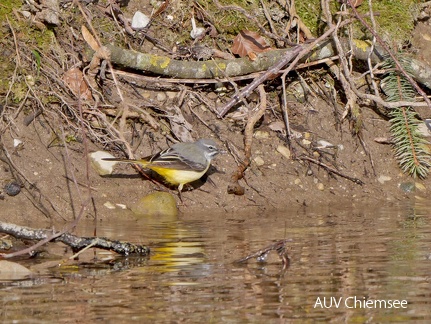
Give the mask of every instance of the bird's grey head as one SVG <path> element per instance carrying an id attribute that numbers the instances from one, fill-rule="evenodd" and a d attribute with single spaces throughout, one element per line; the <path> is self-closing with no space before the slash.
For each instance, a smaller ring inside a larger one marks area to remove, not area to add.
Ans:
<path id="1" fill-rule="evenodd" d="M 204 150 L 205 155 L 208 160 L 212 160 L 216 155 L 220 153 L 219 148 L 218 150 L 217 145 L 214 140 L 210 139 L 199 139 L 199 140 L 195 142 Z"/>

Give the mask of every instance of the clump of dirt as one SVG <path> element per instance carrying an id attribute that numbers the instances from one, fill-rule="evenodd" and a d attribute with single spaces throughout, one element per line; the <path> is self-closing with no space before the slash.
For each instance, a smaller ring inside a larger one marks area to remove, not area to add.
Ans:
<path id="1" fill-rule="evenodd" d="M 346 114 L 345 99 L 324 66 L 314 70 L 300 71 L 288 78 L 288 109 L 290 136 L 287 136 L 282 107 L 282 84 L 278 78 L 265 83 L 268 109 L 253 129 L 250 164 L 239 182 L 246 190 L 242 196 L 228 194 L 227 189 L 244 158 L 244 129 L 249 115 L 260 106 L 259 95 L 248 97 L 246 105 L 239 104 L 223 119 L 218 117 L 215 110 L 234 96 L 236 88 L 245 86 L 250 81 L 227 82 L 223 84 L 176 81 L 159 79 L 116 68 L 115 79 L 110 72 L 110 65 L 103 62 L 100 69 L 84 69 L 87 44 L 81 38 L 81 24 L 85 23 L 83 14 L 92 13 L 92 23 L 103 44 L 115 40 L 145 52 L 159 53 L 179 59 L 190 59 L 191 55 L 181 53 L 179 44 L 174 52 L 174 34 L 181 30 L 180 39 L 185 40 L 183 25 L 191 16 L 175 5 L 161 14 L 168 15 L 174 13 L 183 19 L 153 22 L 152 29 L 131 35 L 115 24 L 127 22 L 123 13 L 114 12 L 99 5 L 89 5 L 81 12 L 70 2 L 61 12 L 61 24 L 43 32 L 55 33 L 55 46 L 45 53 L 39 46 L 25 47 L 30 42 L 9 31 L 5 45 L 11 54 L 16 47 L 22 67 L 30 69 L 27 73 L 15 74 L 10 79 L 16 91 L 3 107 L 1 130 L 2 160 L 0 175 L 2 187 L 13 182 L 21 186 L 21 193 L 11 196 L 2 190 L 3 221 L 21 223 L 46 219 L 60 221 L 74 219 L 85 205 L 85 217 L 111 218 L 113 213 L 121 213 L 119 205 L 129 206 L 153 190 L 168 190 L 167 186 L 154 184 L 128 165 L 118 166 L 113 176 L 101 177 L 92 169 L 88 159 L 89 152 L 105 149 L 122 158 L 132 154 L 136 157 L 147 156 L 167 147 L 175 140 L 191 138 L 213 138 L 226 153 L 217 156 L 207 176 L 184 192 L 180 211 L 187 212 L 223 211 L 233 213 L 246 210 L 258 216 L 262 211 L 320 204 L 391 202 L 428 196 L 430 180 L 414 180 L 400 171 L 391 147 L 388 121 L 372 103 L 359 102 L 355 114 Z M 76 67 L 84 74 L 72 74 L 77 87 L 64 80 L 64 73 Z M 136 6 L 132 1 L 125 11 L 130 18 Z M 151 12 L 149 3 L 142 3 L 138 10 Z M 213 25 L 195 12 L 205 26 L 211 30 Z M 21 25 L 10 23 L 10 30 L 21 29 Z M 194 44 L 189 40 L 184 42 L 191 48 Z"/>

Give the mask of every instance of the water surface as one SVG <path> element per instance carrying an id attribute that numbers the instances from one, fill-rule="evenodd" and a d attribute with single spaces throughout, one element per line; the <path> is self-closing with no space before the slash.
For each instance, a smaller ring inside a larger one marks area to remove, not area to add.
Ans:
<path id="1" fill-rule="evenodd" d="M 346 322 L 353 323 L 374 322 L 426 322 L 431 320 L 431 207 L 411 203 L 384 207 L 320 206 L 316 208 L 295 208 L 281 212 L 244 213 L 235 215 L 223 214 L 180 215 L 177 219 L 147 219 L 136 221 L 105 221 L 98 226 L 98 235 L 141 244 L 149 244 L 152 250 L 150 258 L 115 258 L 103 251 L 97 250 L 98 263 L 82 263 L 69 267 L 54 267 L 47 273 L 28 280 L 0 282 L 0 321 L 5 322 L 138 322 L 237 323 Z M 278 254 L 271 252 L 265 262 L 250 260 L 243 265 L 233 262 L 282 239 L 293 239 L 288 244 L 290 265 L 284 272 Z M 78 235 L 91 235 L 93 223 L 81 223 Z"/>

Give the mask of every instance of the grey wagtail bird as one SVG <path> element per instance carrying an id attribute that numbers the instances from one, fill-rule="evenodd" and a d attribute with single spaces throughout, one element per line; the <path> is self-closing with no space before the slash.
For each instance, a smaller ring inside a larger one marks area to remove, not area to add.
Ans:
<path id="1" fill-rule="evenodd" d="M 177 143 L 166 149 L 154 155 L 135 160 L 131 159 L 104 158 L 103 160 L 130 163 L 137 164 L 147 169 L 153 170 L 165 179 L 167 183 L 178 187 L 181 200 L 181 192 L 185 184 L 198 180 L 206 173 L 210 166 L 212 159 L 221 152 L 217 147 L 215 142 L 211 139 L 200 139 L 195 142 L 185 142 Z"/>

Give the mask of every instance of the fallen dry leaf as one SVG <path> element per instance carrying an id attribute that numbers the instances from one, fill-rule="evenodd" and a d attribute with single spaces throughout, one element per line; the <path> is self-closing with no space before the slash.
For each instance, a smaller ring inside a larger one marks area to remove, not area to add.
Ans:
<path id="1" fill-rule="evenodd" d="M 63 78 L 62 78 L 65 83 L 77 97 L 82 99 L 87 100 L 91 98 L 91 92 L 83 76 L 83 73 L 77 68 L 72 68 L 64 73 Z"/>
<path id="2" fill-rule="evenodd" d="M 257 33 L 252 31 L 244 30 L 239 33 L 235 38 L 233 42 L 232 52 L 239 55 L 241 57 L 249 56 L 251 60 L 256 60 L 256 54 L 267 51 L 271 49 L 265 39 Z"/>
<path id="3" fill-rule="evenodd" d="M 361 5 L 363 1 L 364 0 L 355 0 L 351 1 L 351 2 L 354 7 L 357 7 Z"/>
<path id="4" fill-rule="evenodd" d="M 95 51 L 97 51 L 100 47 L 98 43 L 91 33 L 89 31 L 83 24 L 81 27 L 81 31 L 84 39 L 91 48 Z"/>

